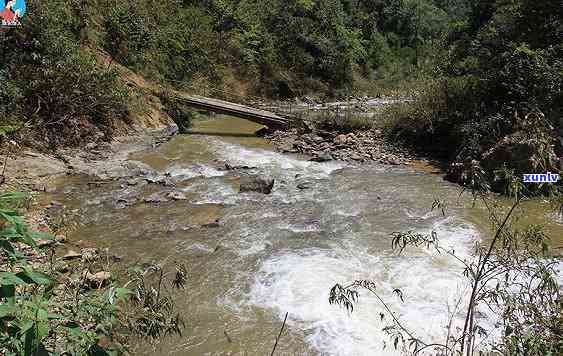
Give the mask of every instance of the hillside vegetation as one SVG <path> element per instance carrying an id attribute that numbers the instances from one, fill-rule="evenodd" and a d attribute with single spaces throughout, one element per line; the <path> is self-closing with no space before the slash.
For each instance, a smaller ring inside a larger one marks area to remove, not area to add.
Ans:
<path id="1" fill-rule="evenodd" d="M 448 54 L 438 64 L 437 79 L 428 82 L 414 106 L 395 108 L 395 132 L 420 148 L 449 159 L 454 162 L 450 169 L 450 179 L 467 184 L 476 184 L 476 176 L 483 175 L 493 181 L 493 188 L 502 191 L 508 188 L 510 177 L 533 172 L 560 171 L 560 165 L 557 158 L 563 156 L 562 146 L 563 124 L 561 114 L 563 99 L 562 89 L 563 73 L 563 9 L 558 1 L 542 1 L 519 0 L 515 1 L 468 1 L 470 12 L 449 32 L 445 42 Z M 550 190 L 552 186 L 539 187 Z"/>
<path id="2" fill-rule="evenodd" d="M 0 37 L 3 55 L 0 59 L 1 92 L 0 111 L 3 132 L 10 132 L 23 127 L 33 127 L 32 131 L 50 139 L 51 143 L 77 144 L 92 125 L 110 136 L 113 122 L 133 117 L 135 108 L 131 104 L 131 89 L 125 88 L 112 63 L 103 66 L 96 53 L 101 50 L 111 55 L 114 62 L 126 66 L 151 80 L 181 88 L 218 87 L 244 94 L 255 94 L 267 97 L 292 97 L 311 92 L 331 96 L 348 93 L 362 85 L 369 88 L 374 80 L 389 86 L 399 86 L 404 79 L 412 81 L 422 72 L 422 68 L 430 69 L 441 39 L 457 15 L 440 2 L 426 1 L 339 1 L 332 0 L 248 1 L 207 0 L 203 1 L 127 1 L 105 0 L 45 1 L 29 0 L 22 28 L 10 30 Z"/>

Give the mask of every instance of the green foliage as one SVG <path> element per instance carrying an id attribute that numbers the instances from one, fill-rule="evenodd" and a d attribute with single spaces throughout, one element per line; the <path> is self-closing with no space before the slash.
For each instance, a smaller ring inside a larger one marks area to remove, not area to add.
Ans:
<path id="1" fill-rule="evenodd" d="M 319 91 L 333 95 L 342 95 L 354 87 L 355 73 L 359 71 L 367 80 L 378 79 L 379 84 L 392 87 L 399 81 L 417 79 L 427 72 L 442 51 L 437 42 L 447 31 L 447 24 L 454 20 L 451 2 L 399 0 L 371 1 L 329 0 L 253 1 L 244 0 L 184 1 L 177 0 L 151 1 L 82 0 L 42 2 L 33 0 L 28 3 L 28 15 L 24 19 L 23 28 L 6 33 L 2 38 L 3 56 L 0 60 L 0 78 L 5 85 L 0 89 L 1 131 L 10 132 L 17 128 L 30 128 L 53 144 L 77 144 L 90 137 L 100 137 L 92 131 L 100 130 L 109 138 L 115 121 L 128 118 L 130 95 L 112 68 L 111 61 L 116 61 L 150 78 L 183 88 L 204 83 L 214 86 L 227 85 L 228 80 L 248 83 L 248 91 L 275 97 L 291 97 L 311 91 Z M 95 55 L 96 46 L 102 48 L 112 56 L 109 66 L 99 64 Z"/>
<path id="2" fill-rule="evenodd" d="M 170 294 L 171 288 L 182 288 L 186 282 L 186 268 L 179 264 L 170 279 L 159 268 L 151 268 L 152 273 L 137 273 L 128 284 L 130 288 L 124 288 L 111 284 L 107 289 L 91 290 L 86 280 L 89 270 L 98 266 L 88 261 L 73 267 L 78 272 L 78 279 L 63 282 L 67 278 L 60 278 L 51 268 L 46 271 L 39 270 L 46 265 L 31 264 L 25 246 L 39 253 L 37 239 L 48 240 L 54 237 L 29 230 L 18 210 L 30 197 L 19 193 L 1 193 L 0 198 L 0 353 L 10 355 L 60 354 L 91 355 L 123 354 L 127 350 L 126 333 L 131 332 L 138 336 L 154 339 L 174 333 L 180 334 L 183 326 Z M 150 279 L 157 272 L 157 278 Z"/>
<path id="3" fill-rule="evenodd" d="M 560 126 L 563 76 L 562 46 L 560 40 L 563 23 L 560 16 L 556 16 L 561 7 L 553 1 L 547 1 L 540 4 L 526 0 L 511 1 L 461 1 L 465 8 L 451 24 L 445 43 L 449 54 L 440 62 L 437 85 L 419 93 L 415 102 L 394 112 L 393 132 L 426 151 L 430 151 L 458 164 L 470 160 L 481 161 L 488 151 L 504 139 L 515 134 L 524 135 L 529 142 L 536 142 L 538 146 L 555 147 L 555 153 L 561 156 L 563 148 L 555 139 Z M 503 169 L 505 163 L 509 169 L 515 169 L 515 174 L 530 173 L 510 160 L 492 167 L 487 163 L 487 174 L 492 181 L 495 176 L 494 171 Z M 550 149 L 541 154 L 540 161 L 550 159 L 554 152 Z M 544 170 L 557 170 L 557 163 L 535 167 Z M 451 2 L 440 2 L 447 12 L 452 12 Z"/>
<path id="4" fill-rule="evenodd" d="M 153 265 L 143 270 L 134 267 L 130 272 L 130 299 L 134 307 L 131 311 L 132 316 L 129 320 L 130 329 L 141 336 L 155 340 L 167 335 L 182 335 L 182 330 L 185 326 L 184 322 L 179 313 L 175 309 L 175 304 L 172 296 L 169 291 L 175 288 L 178 289 L 183 288 L 186 283 L 186 267 L 180 264 L 175 264 L 175 270 L 171 273 L 173 278 L 167 278 L 162 267 L 157 265 Z M 156 280 L 156 283 L 151 283 L 151 280 Z"/>
<path id="5" fill-rule="evenodd" d="M 105 33 L 104 46 L 106 50 L 114 59 L 127 65 L 144 64 L 146 60 L 144 57 L 146 51 L 153 48 L 155 44 L 154 30 L 149 22 L 149 18 L 138 13 L 136 8 L 125 3 L 110 8 L 104 22 Z"/>
<path id="6" fill-rule="evenodd" d="M 158 70 L 165 75 L 165 79 L 176 81 L 188 81 L 198 74 L 214 80 L 216 75 L 213 67 L 214 61 L 214 53 L 219 45 L 212 31 L 212 20 L 201 9 L 194 7 L 186 7 L 173 12 L 167 21 L 160 24 L 157 33 L 157 48 L 154 57 L 158 64 Z"/>
<path id="7" fill-rule="evenodd" d="M 93 55 L 80 47 L 71 31 L 70 20 L 64 10 L 69 8 L 67 2 L 59 1 L 42 2 L 32 1 L 28 4 L 31 14 L 24 22 L 22 28 L 10 30 L 0 38 L 0 44 L 3 48 L 3 55 L 0 59 L 0 71 L 3 77 L 3 85 L 0 95 L 0 113 L 9 113 L 7 118 L 2 117 L 2 124 L 30 127 L 46 141 L 53 145 L 62 144 L 78 144 L 88 138 L 97 128 L 110 137 L 113 120 L 125 119 L 127 115 L 127 105 L 128 91 L 121 85 L 116 72 L 101 67 Z"/>
<path id="8" fill-rule="evenodd" d="M 195 111 L 180 100 L 174 98 L 166 94 L 162 94 L 160 97 L 161 102 L 163 103 L 165 112 L 171 117 L 178 127 L 180 133 L 187 133 L 191 125 L 193 120 L 197 118 L 198 115 L 196 111 Z"/>
<path id="9" fill-rule="evenodd" d="M 78 327 L 76 323 L 69 322 L 67 318 L 74 314 L 53 313 L 52 299 L 53 295 L 52 291 L 57 283 L 54 278 L 36 269 L 29 264 L 25 255 L 21 252 L 20 245 L 25 245 L 37 249 L 36 239 L 50 239 L 50 236 L 29 231 L 22 218 L 16 210 L 29 197 L 18 193 L 2 193 L 0 197 L 0 254 L 3 262 L 0 266 L 0 300 L 0 351 L 10 354 L 33 355 L 46 349 L 49 338 L 55 333 L 61 335 L 73 335 L 72 347 L 64 350 L 70 351 L 75 349 L 75 354 L 86 354 L 93 350 L 99 339 L 99 335 L 89 333 Z M 104 317 L 114 315 L 103 313 Z M 80 342 L 75 341 L 80 338 Z"/>
<path id="10" fill-rule="evenodd" d="M 430 0 L 418 1 L 403 0 L 371 1 L 328 0 L 254 1 L 243 0 L 193 1 L 166 0 L 157 3 L 148 1 L 76 0 L 69 6 L 57 3 L 65 17 L 56 24 L 65 29 L 75 40 L 99 44 L 119 62 L 153 78 L 166 80 L 176 84 L 201 77 L 215 84 L 221 84 L 218 74 L 223 67 L 230 67 L 252 84 L 255 91 L 270 95 L 288 96 L 297 95 L 305 88 L 320 87 L 315 81 L 323 83 L 335 90 L 350 87 L 359 64 L 368 75 L 372 71 L 382 69 L 376 76 L 389 80 L 406 78 L 416 72 L 438 48 L 435 42 L 446 33 L 447 25 L 453 16 Z"/>

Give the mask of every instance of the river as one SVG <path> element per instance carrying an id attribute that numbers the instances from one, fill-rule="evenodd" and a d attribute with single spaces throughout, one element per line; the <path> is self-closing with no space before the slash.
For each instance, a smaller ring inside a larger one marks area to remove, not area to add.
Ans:
<path id="1" fill-rule="evenodd" d="M 194 134 L 177 136 L 155 149 L 133 154 L 129 159 L 143 162 L 162 173 L 167 173 L 189 200 L 155 204 L 139 203 L 126 208 L 116 203 L 119 197 L 144 197 L 167 188 L 156 185 L 129 185 L 117 182 L 96 188 L 87 184 L 88 178 L 67 179 L 63 185 L 64 203 L 81 217 L 79 227 L 68 237 L 73 241 L 90 241 L 122 257 L 126 263 L 153 261 L 182 261 L 188 269 L 188 287 L 174 297 L 186 323 L 183 335 L 167 338 L 154 349 L 140 342 L 133 354 L 160 355 L 269 355 L 286 312 L 288 316 L 287 328 L 279 343 L 276 355 L 398 355 L 384 332 L 379 317 L 382 307 L 373 296 L 363 292 L 353 314 L 328 303 L 329 290 L 336 283 L 345 283 L 360 279 L 374 280 L 382 296 L 398 314 L 407 326 L 428 341 L 444 341 L 449 309 L 465 290 L 461 266 L 452 259 L 424 249 L 410 250 L 399 256 L 391 251 L 390 234 L 397 231 L 436 232 L 444 245 L 450 246 L 461 256 L 468 256 L 476 242 L 486 237 L 488 224 L 483 208 L 473 207 L 470 197 L 459 196 L 459 187 L 442 180 L 441 176 L 406 166 L 356 165 L 339 162 L 316 163 L 299 156 L 276 153 L 266 140 L 247 135 L 257 129 L 253 123 L 232 118 L 220 118 L 196 123 Z M 256 167 L 252 172 L 276 178 L 273 194 L 238 193 L 237 173 L 220 169 L 226 164 Z M 535 213 L 530 221 L 548 221 L 550 231 L 561 237 L 562 225 L 547 216 L 546 204 L 534 204 Z M 445 216 L 439 211 L 430 212 L 430 208 L 435 198 L 447 201 L 449 206 Z M 402 289 L 405 299 L 404 304 L 391 291 L 396 288 Z M 311 189 L 298 190 L 297 185 L 306 181 Z M 218 227 L 206 225 L 219 219 Z"/>

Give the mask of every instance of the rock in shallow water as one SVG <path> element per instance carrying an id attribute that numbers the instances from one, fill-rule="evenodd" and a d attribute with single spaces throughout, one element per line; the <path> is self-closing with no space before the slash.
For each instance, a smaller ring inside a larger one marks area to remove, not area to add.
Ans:
<path id="1" fill-rule="evenodd" d="M 334 159 L 332 155 L 329 151 L 325 151 L 323 152 L 322 152 L 315 157 L 311 159 L 311 161 L 320 162 L 326 162 L 331 161 Z"/>
<path id="2" fill-rule="evenodd" d="M 187 198 L 185 194 L 181 192 L 171 192 L 167 194 L 167 198 L 168 198 L 175 201 L 186 200 L 187 200 Z"/>
<path id="3" fill-rule="evenodd" d="M 309 182 L 298 183 L 297 188 L 300 190 L 305 190 L 310 189 L 312 188 L 312 184 L 313 183 Z"/>
<path id="4" fill-rule="evenodd" d="M 240 193 L 249 192 L 255 192 L 265 194 L 270 194 L 273 188 L 275 182 L 274 179 L 269 178 L 265 177 L 253 176 L 242 176 L 240 179 Z"/>
<path id="5" fill-rule="evenodd" d="M 146 198 L 144 200 L 145 203 L 151 203 L 156 204 L 168 202 L 168 199 L 162 196 L 161 193 L 155 193 Z"/>

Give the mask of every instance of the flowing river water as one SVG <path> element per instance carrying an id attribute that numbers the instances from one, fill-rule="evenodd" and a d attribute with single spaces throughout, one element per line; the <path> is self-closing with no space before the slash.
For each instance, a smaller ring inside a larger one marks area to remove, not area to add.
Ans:
<path id="1" fill-rule="evenodd" d="M 459 187 L 442 180 L 441 176 L 410 167 L 371 165 L 354 165 L 341 162 L 314 163 L 300 157 L 276 153 L 266 140 L 245 135 L 257 130 L 255 124 L 232 118 L 221 118 L 197 123 L 193 131 L 207 134 L 181 135 L 155 149 L 132 154 L 130 160 L 142 161 L 171 179 L 189 200 L 146 205 L 142 199 L 156 192 L 171 188 L 152 184 L 129 185 L 118 182 L 93 187 L 85 177 L 64 180 L 60 199 L 81 216 L 79 226 L 70 237 L 71 241 L 84 240 L 105 247 L 128 263 L 152 261 L 182 261 L 188 269 L 188 286 L 174 297 L 187 325 L 182 336 L 168 337 L 154 349 L 139 342 L 134 355 L 269 355 L 287 311 L 287 327 L 278 346 L 277 355 L 398 355 L 383 331 L 379 316 L 382 307 L 373 296 L 363 293 L 352 314 L 328 302 L 329 289 L 335 284 L 362 279 L 374 280 L 382 296 L 410 329 L 428 341 L 444 341 L 449 312 L 464 289 L 462 267 L 452 259 L 424 249 L 410 250 L 399 256 L 391 251 L 390 234 L 397 231 L 436 232 L 443 244 L 450 246 L 461 256 L 468 256 L 476 241 L 487 235 L 489 226 L 483 209 L 473 206 L 470 197 L 459 196 Z M 238 173 L 220 169 L 225 163 L 255 167 L 251 172 L 276 178 L 275 188 L 271 195 L 252 193 L 238 194 Z M 532 222 L 547 222 L 550 232 L 562 237 L 562 225 L 548 216 L 547 205 L 536 203 L 531 207 L 535 213 L 527 218 Z M 445 216 L 439 211 L 431 212 L 430 208 L 435 198 L 447 200 L 449 207 Z M 119 206 L 118 198 L 138 196 L 142 202 L 128 207 Z M 391 291 L 396 288 L 402 289 L 405 299 L 404 304 Z M 296 187 L 304 181 L 311 188 L 302 190 Z"/>

